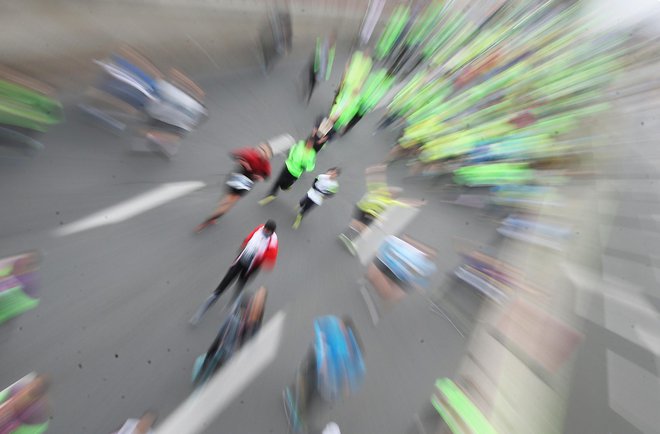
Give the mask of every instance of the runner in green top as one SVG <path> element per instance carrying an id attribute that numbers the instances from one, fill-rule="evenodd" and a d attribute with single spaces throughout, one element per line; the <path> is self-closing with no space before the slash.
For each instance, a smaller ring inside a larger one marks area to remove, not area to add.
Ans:
<path id="1" fill-rule="evenodd" d="M 311 136 L 305 141 L 300 141 L 290 149 L 287 160 L 280 174 L 274 184 L 268 196 L 258 202 L 261 205 L 265 205 L 274 200 L 277 196 L 279 189 L 286 191 L 294 184 L 303 173 L 313 171 L 315 167 L 316 157 L 316 152 L 314 149 L 314 141 Z"/>
<path id="2" fill-rule="evenodd" d="M 531 182 L 535 177 L 534 170 L 530 169 L 528 163 L 520 163 L 498 162 L 499 163 L 482 164 L 462 167 L 454 172 L 454 181 L 460 185 L 474 186 L 524 184 Z"/>
<path id="3" fill-rule="evenodd" d="M 344 128 L 358 112 L 360 101 L 360 91 L 372 68 L 372 61 L 369 52 L 356 51 L 354 54 L 346 70 L 342 84 L 330 113 L 330 117 L 337 118 L 333 128 L 338 132 Z"/>
<path id="4" fill-rule="evenodd" d="M 357 254 L 354 242 L 368 226 L 376 220 L 380 220 L 387 209 L 393 206 L 401 206 L 406 207 L 423 205 L 426 202 L 407 199 L 397 199 L 401 191 L 400 189 L 391 187 L 387 185 L 385 164 L 368 168 L 365 172 L 367 179 L 367 191 L 356 205 L 354 215 L 349 226 L 343 233 L 339 235 L 339 239 L 345 244 L 347 248 L 353 255 Z"/>
<path id="5" fill-rule="evenodd" d="M 390 76 L 384 67 L 379 70 L 371 73 L 365 82 L 359 97 L 357 104 L 357 108 L 356 112 L 346 126 L 344 134 L 348 132 L 361 119 L 376 106 L 394 84 L 394 77 Z"/>
<path id="6" fill-rule="evenodd" d="M 431 0 L 420 14 L 413 13 L 409 19 L 408 28 L 405 27 L 399 39 L 403 39 L 403 43 L 399 44 L 396 56 L 390 56 L 394 59 L 390 69 L 390 75 L 399 75 L 405 77 L 418 67 L 424 59 L 424 55 L 421 51 L 424 44 L 433 30 L 438 26 L 444 8 L 444 0 Z M 412 56 L 416 56 L 415 62 L 411 62 Z M 407 64 L 408 66 L 405 70 L 403 69 Z"/>
<path id="7" fill-rule="evenodd" d="M 463 391 L 451 380 L 444 378 L 436 381 L 436 389 L 431 399 L 432 404 L 441 416 L 451 432 L 455 434 L 471 433 L 488 434 L 498 434 L 498 432 L 488 420 L 481 411 Z"/>
<path id="8" fill-rule="evenodd" d="M 399 40 L 410 17 L 410 7 L 406 5 L 399 5 L 393 12 L 376 45 L 375 52 L 375 56 L 376 60 L 381 61 L 387 57 L 393 50 Z"/>
<path id="9" fill-rule="evenodd" d="M 330 35 L 323 38 L 317 37 L 316 45 L 314 54 L 307 71 L 308 76 L 307 99 L 308 104 L 317 83 L 329 80 L 335 56 L 336 44 L 336 33 L 333 31 Z"/>
<path id="10" fill-rule="evenodd" d="M 403 107 L 410 99 L 413 92 L 425 83 L 429 81 L 431 77 L 431 69 L 429 68 L 417 73 L 404 85 L 402 89 L 398 91 L 389 104 L 387 113 L 380 122 L 377 128 L 380 129 L 385 128 L 392 124 L 400 115 L 404 109 Z"/>
<path id="11" fill-rule="evenodd" d="M 10 81 L 0 79 L 0 123 L 29 129 L 42 132 L 45 132 L 49 126 L 60 123 L 64 120 L 62 104 L 59 101 L 46 95 Z"/>

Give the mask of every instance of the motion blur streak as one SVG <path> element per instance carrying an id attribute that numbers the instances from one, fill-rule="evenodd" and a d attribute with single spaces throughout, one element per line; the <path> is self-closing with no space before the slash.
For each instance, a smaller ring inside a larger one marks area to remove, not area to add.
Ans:
<path id="1" fill-rule="evenodd" d="M 660 428 L 660 43 L 660 1 L 648 0 L 25 0 L 0 3 L 0 402 L 0 433 L 23 428 L 65 434 L 141 431 L 251 434 L 314 431 L 326 426 L 358 434 L 538 434 L 647 433 Z"/>

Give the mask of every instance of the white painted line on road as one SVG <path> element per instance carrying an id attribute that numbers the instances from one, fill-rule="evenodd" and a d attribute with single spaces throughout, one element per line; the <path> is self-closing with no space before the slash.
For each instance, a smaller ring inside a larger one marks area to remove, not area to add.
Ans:
<path id="1" fill-rule="evenodd" d="M 371 262 L 385 238 L 389 235 L 398 234 L 416 217 L 420 210 L 413 207 L 401 207 L 395 206 L 385 212 L 382 219 L 382 223 L 375 222 L 369 226 L 369 229 L 360 238 L 355 241 L 356 248 L 360 261 L 365 266 Z"/>
<path id="2" fill-rule="evenodd" d="M 190 193 L 205 186 L 205 183 L 198 181 L 191 181 L 187 182 L 169 183 L 126 201 L 59 228 L 54 233 L 57 237 L 65 236 L 103 226 L 119 223 L 134 217 L 149 210 Z"/>
<path id="3" fill-rule="evenodd" d="M 603 280 L 594 273 L 571 264 L 563 263 L 562 268 L 568 278 L 575 284 L 577 290 L 574 312 L 581 317 L 590 320 L 627 340 L 636 344 L 646 349 L 655 355 L 660 357 L 660 314 L 657 310 L 644 296 L 644 290 L 624 282 Z M 603 314 L 601 319 L 598 312 L 593 312 L 592 304 L 595 299 L 594 295 L 601 295 L 603 300 Z"/>
<path id="4" fill-rule="evenodd" d="M 246 386 L 260 374 L 274 359 L 279 348 L 286 314 L 282 311 L 278 311 L 262 328 L 258 335 L 251 341 L 238 353 L 232 357 L 222 370 L 197 392 L 192 395 L 171 414 L 155 432 L 155 434 L 193 434 L 205 431 L 216 418 Z"/>
<path id="5" fill-rule="evenodd" d="M 367 289 L 364 285 L 360 285 L 360 292 L 367 306 L 372 322 L 374 326 L 378 324 L 379 318 L 379 314 L 374 302 Z"/>
<path id="6" fill-rule="evenodd" d="M 657 432 L 657 428 L 660 424 L 660 414 L 657 410 L 660 406 L 660 379 L 652 373 L 611 351 L 607 349 L 608 398 L 610 407 L 639 430 L 646 433 Z"/>

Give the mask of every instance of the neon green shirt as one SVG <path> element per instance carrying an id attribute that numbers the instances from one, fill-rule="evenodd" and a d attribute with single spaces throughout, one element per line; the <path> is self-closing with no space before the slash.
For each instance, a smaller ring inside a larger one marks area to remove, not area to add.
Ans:
<path id="1" fill-rule="evenodd" d="M 293 146 L 289 152 L 288 157 L 285 163 L 288 170 L 291 175 L 298 178 L 306 171 L 308 172 L 313 171 L 315 167 L 316 153 L 313 148 L 307 149 L 305 145 L 306 142 L 301 140 L 297 144 Z"/>

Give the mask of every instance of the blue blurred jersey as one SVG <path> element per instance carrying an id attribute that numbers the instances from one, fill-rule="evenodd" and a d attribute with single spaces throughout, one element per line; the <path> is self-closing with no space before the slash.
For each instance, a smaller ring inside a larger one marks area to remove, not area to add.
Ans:
<path id="1" fill-rule="evenodd" d="M 426 254 L 408 243 L 394 236 L 388 236 L 379 249 L 377 257 L 398 279 L 405 283 L 426 286 L 428 283 L 428 278 L 436 271 L 436 267 Z"/>
<path id="2" fill-rule="evenodd" d="M 317 388 L 322 397 L 329 401 L 336 401 L 345 393 L 352 393 L 361 385 L 365 372 L 364 361 L 356 339 L 351 330 L 344 328 L 341 320 L 334 316 L 324 316 L 316 319 L 314 324 L 315 332 L 315 348 L 317 371 Z"/>

